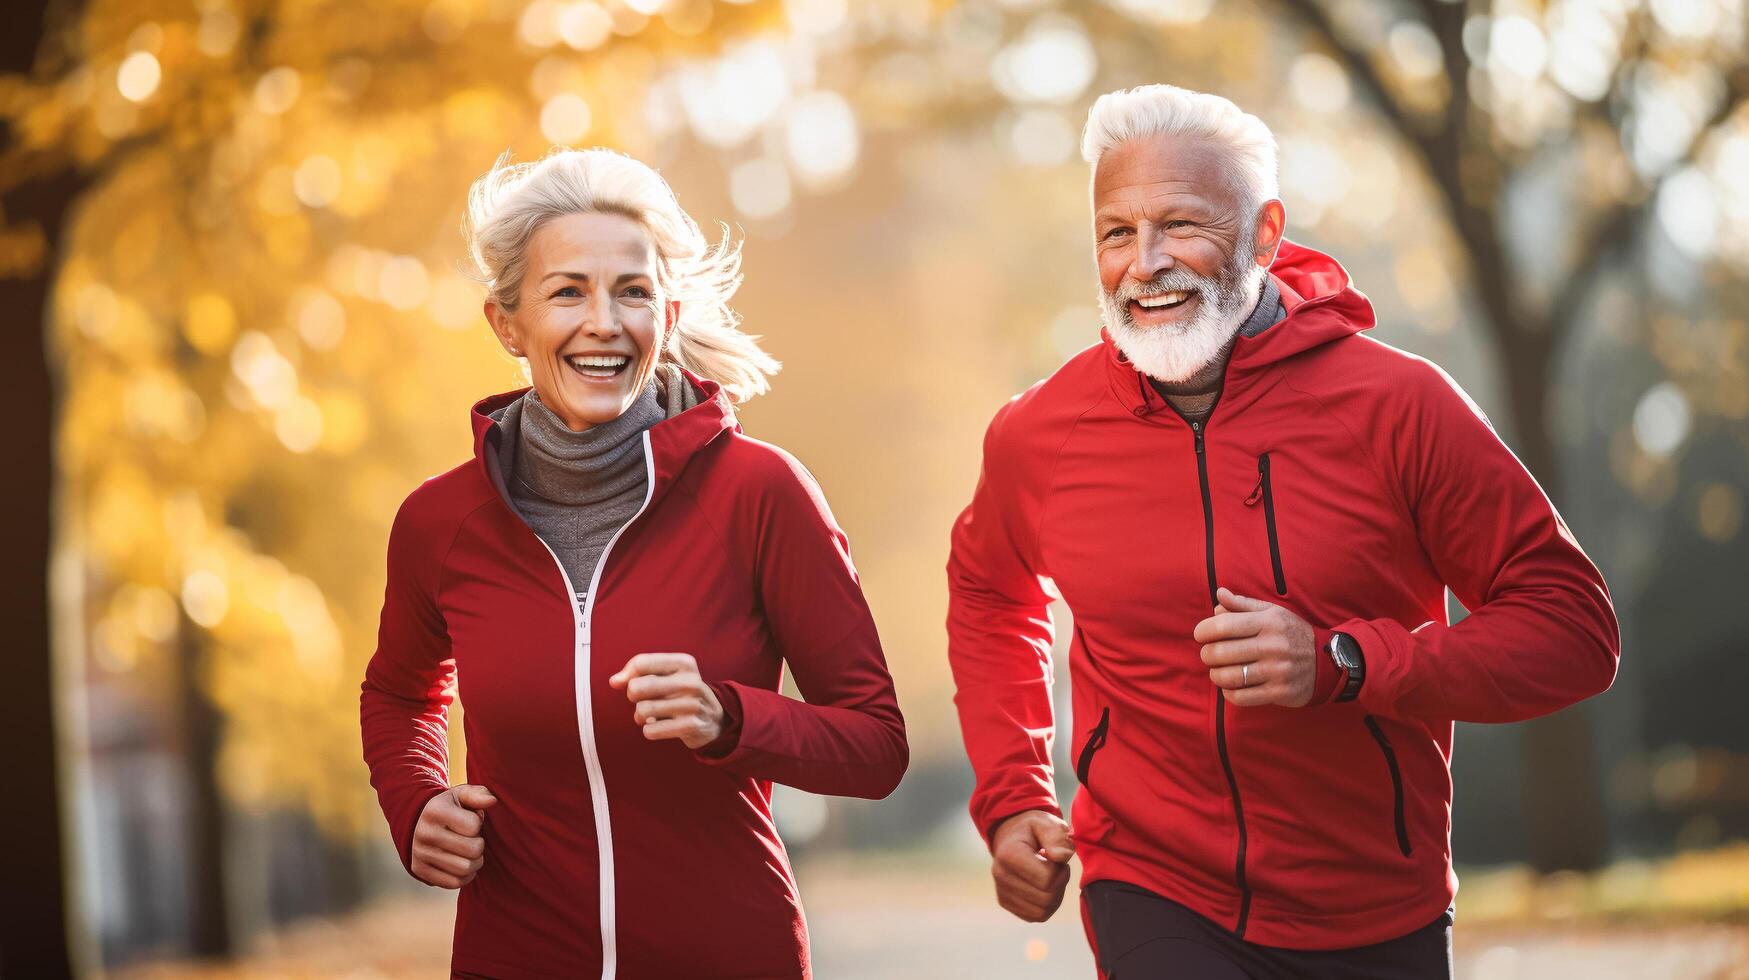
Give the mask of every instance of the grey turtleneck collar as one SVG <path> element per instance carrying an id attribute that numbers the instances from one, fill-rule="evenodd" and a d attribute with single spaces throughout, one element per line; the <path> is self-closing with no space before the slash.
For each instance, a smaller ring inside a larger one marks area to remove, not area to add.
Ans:
<path id="1" fill-rule="evenodd" d="M 527 492 L 551 503 L 578 506 L 595 504 L 633 490 L 641 490 L 645 477 L 642 440 L 637 437 L 665 417 L 656 395 L 656 386 L 651 382 L 621 416 L 579 432 L 571 430 L 532 390 L 525 396 L 518 426 L 519 447 L 511 469 L 513 495 L 520 497 Z"/>
<path id="2" fill-rule="evenodd" d="M 620 416 L 580 432 L 572 430 L 531 390 L 491 416 L 497 424 L 495 455 L 514 509 L 557 555 L 581 604 L 606 545 L 643 505 L 649 484 L 642 434 L 656 424 L 698 405 L 697 391 L 673 365 L 662 365 L 634 402 Z"/>

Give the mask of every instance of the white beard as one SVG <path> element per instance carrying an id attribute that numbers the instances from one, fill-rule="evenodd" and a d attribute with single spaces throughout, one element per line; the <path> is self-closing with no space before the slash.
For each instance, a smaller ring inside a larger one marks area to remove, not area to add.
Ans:
<path id="1" fill-rule="evenodd" d="M 1195 283 L 1177 280 L 1160 288 L 1190 288 L 1201 296 L 1197 312 L 1187 324 L 1144 328 L 1136 324 L 1128 313 L 1129 283 L 1114 293 L 1100 289 L 1101 317 L 1116 346 L 1139 371 L 1162 382 L 1173 383 L 1188 380 L 1213 361 L 1225 348 L 1248 317 L 1259 296 L 1262 281 L 1268 270 L 1254 262 L 1241 278 L 1239 287 L 1228 294 L 1216 281 L 1194 277 Z M 1158 291 L 1152 286 L 1134 288 L 1136 292 L 1150 293 Z"/>

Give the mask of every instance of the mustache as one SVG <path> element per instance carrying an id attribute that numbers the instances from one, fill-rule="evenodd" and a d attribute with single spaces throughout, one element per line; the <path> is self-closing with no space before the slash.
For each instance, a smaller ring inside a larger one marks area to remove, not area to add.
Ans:
<path id="1" fill-rule="evenodd" d="M 1216 297 L 1220 289 L 1220 283 L 1201 276 L 1181 267 L 1163 271 L 1144 283 L 1136 283 L 1132 280 L 1126 280 L 1108 295 L 1119 304 L 1124 304 L 1142 297 L 1175 291 L 1196 292 L 1205 302 Z"/>

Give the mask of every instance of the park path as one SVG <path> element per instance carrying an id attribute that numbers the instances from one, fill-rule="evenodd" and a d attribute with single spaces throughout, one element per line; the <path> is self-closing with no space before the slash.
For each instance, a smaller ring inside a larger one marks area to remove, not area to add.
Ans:
<path id="1" fill-rule="evenodd" d="M 931 861 L 907 856 L 883 861 L 866 858 L 801 863 L 797 868 L 807 905 L 816 974 L 822 980 L 1030 980 L 1034 978 L 1091 978 L 1094 974 L 1074 907 L 1067 906 L 1042 926 L 1019 922 L 995 907 L 982 869 L 954 860 Z M 1588 925 L 1522 928 L 1498 923 L 1466 924 L 1461 916 L 1455 936 L 1458 980 L 1749 980 L 1749 926 L 1741 923 Z M 140 964 L 111 974 L 126 980 L 230 980 L 243 978 L 373 980 L 446 976 L 453 896 L 431 890 L 393 897 L 340 920 L 304 921 L 258 941 L 250 956 L 232 963 L 204 965 L 173 961 Z"/>

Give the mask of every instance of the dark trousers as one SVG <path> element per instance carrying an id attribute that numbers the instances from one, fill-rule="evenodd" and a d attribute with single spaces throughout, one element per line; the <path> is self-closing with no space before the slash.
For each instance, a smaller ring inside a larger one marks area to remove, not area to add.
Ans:
<path id="1" fill-rule="evenodd" d="M 1429 925 L 1397 938 L 1372 945 L 1339 950 L 1319 951 L 1292 950 L 1259 945 L 1236 938 L 1230 931 L 1179 904 L 1140 887 L 1116 881 L 1096 881 L 1083 888 L 1082 897 L 1095 940 L 1098 965 L 1107 980 L 1338 980 L 1449 980 L 1452 975 L 1451 930 L 1453 918 L 1450 909 Z"/>

